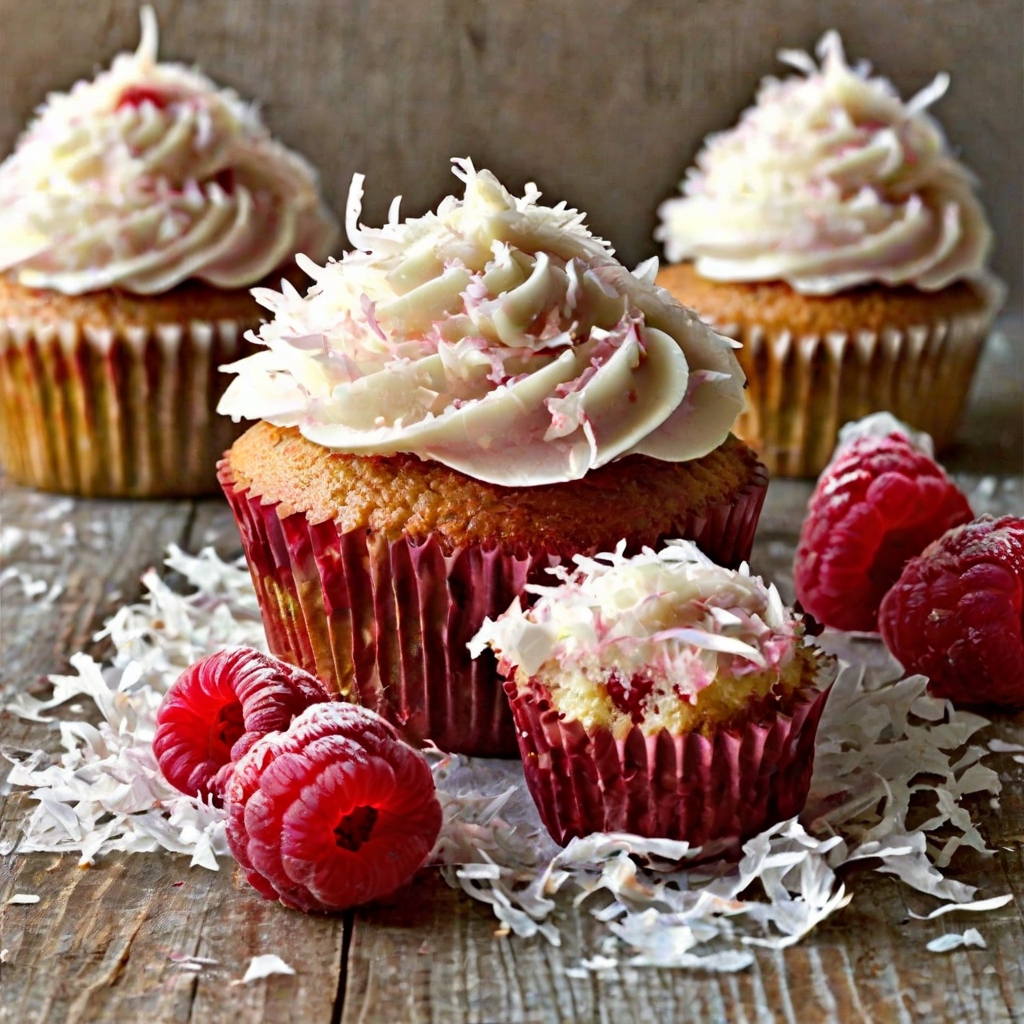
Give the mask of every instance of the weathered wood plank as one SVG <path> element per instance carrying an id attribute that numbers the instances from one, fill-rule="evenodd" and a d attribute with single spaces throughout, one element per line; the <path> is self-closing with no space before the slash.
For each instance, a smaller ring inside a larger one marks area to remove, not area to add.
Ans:
<path id="1" fill-rule="evenodd" d="M 17 858 L 12 871 L 0 886 L 0 903 L 13 892 L 36 893 L 44 898 L 36 905 L 0 907 L 0 937 L 9 959 L 2 970 L 0 1021 L 4 1024 L 82 1024 L 97 1021 L 195 1022 L 205 1024 L 248 1022 L 330 1022 L 334 1007 L 345 925 L 342 919 L 310 918 L 264 900 L 241 880 L 233 881 L 231 861 L 225 862 L 220 873 L 188 868 L 188 858 L 162 855 L 108 856 L 89 869 L 76 868 L 73 857 L 32 856 Z M 231 983 L 242 977 L 252 956 L 275 952 L 296 969 L 296 976 L 275 976 L 243 986 Z M 218 961 L 195 973 L 171 958 L 194 955 Z"/>
<path id="2" fill-rule="evenodd" d="M 596 231 L 611 240 L 631 265 L 657 251 L 651 235 L 658 203 L 672 194 L 706 132 L 727 128 L 751 100 L 760 76 L 786 72 L 774 57 L 780 47 L 811 47 L 828 27 L 841 29 L 852 56 L 869 59 L 909 97 L 944 69 L 952 74 L 952 88 L 936 109 L 950 137 L 982 180 L 985 200 L 1002 239 L 998 266 L 1021 300 L 1021 135 L 1024 53 L 1017 0 L 917 0 L 848 2 L 844 0 L 626 0 L 501 3 L 496 0 L 290 0 L 271 4 L 231 0 L 156 0 L 167 57 L 198 63 L 213 77 L 262 102 L 270 126 L 320 167 L 329 200 L 341 211 L 352 172 L 367 172 L 367 222 L 382 223 L 392 196 L 403 194 L 409 211 L 419 213 L 453 189 L 447 159 L 467 154 L 502 175 L 513 188 L 535 179 L 550 197 L 587 210 Z M 46 5 L 0 1 L 0 156 L 48 91 L 68 86 L 138 40 L 137 0 L 52 0 Z"/>
<path id="3" fill-rule="evenodd" d="M 420 880 L 403 906 L 357 915 L 349 957 L 343 1024 L 369 1021 L 458 1022 L 514 1021 L 523 1024 L 674 1021 L 701 1024 L 729 1021 L 863 1022 L 912 1021 L 922 1024 L 982 1024 L 1019 1021 L 1024 1013 L 1024 932 L 1018 911 L 1011 906 L 978 920 L 949 917 L 931 923 L 908 918 L 903 893 L 895 881 L 878 876 L 857 880 L 855 901 L 801 945 L 781 952 L 757 951 L 756 966 L 737 976 L 719 976 L 693 972 L 620 967 L 579 979 L 564 973 L 597 946 L 602 928 L 585 912 L 572 914 L 563 926 L 564 947 L 554 949 L 543 940 L 500 936 L 487 910 L 428 875 Z M 945 931 L 977 924 L 988 942 L 988 949 L 960 951 L 942 957 L 925 951 L 925 943 Z M 1006 880 L 998 867 L 987 879 L 993 891 L 1006 891 Z M 1024 891 L 1019 854 L 1014 868 L 1019 909 Z"/>
<path id="4" fill-rule="evenodd" d="M 1 707 L 14 692 L 36 693 L 47 689 L 47 675 L 67 671 L 69 655 L 80 650 L 99 653 L 92 638 L 106 616 L 140 593 L 140 574 L 159 561 L 160 553 L 170 542 L 183 540 L 193 508 L 190 502 L 139 502 L 85 501 L 36 493 L 4 483 L 0 489 L 4 581 L 0 593 L 0 742 L 5 749 L 57 749 L 58 737 L 55 728 L 14 718 Z M 16 795 L 0 802 L 0 839 L 11 839 L 11 823 L 22 814 L 23 797 Z M 30 596 L 24 592 L 38 583 L 43 593 Z"/>
<path id="5" fill-rule="evenodd" d="M 0 949 L 7 949 L 7 963 L 0 963 L 0 1023 L 5 1024 L 131 1020 L 218 1022 L 271 1021 L 330 1021 L 337 995 L 345 921 L 306 918 L 263 900 L 241 880 L 233 881 L 230 860 L 217 875 L 188 865 L 186 858 L 155 855 L 107 856 L 90 869 L 78 869 L 75 857 L 12 854 L 0 866 Z M 212 542 L 226 555 L 239 553 L 237 535 L 224 503 L 75 502 L 7 486 L 2 493 L 6 567 L 64 589 L 28 598 L 17 580 L 5 583 L 0 673 L 5 692 L 44 689 L 47 674 L 66 670 L 70 652 L 97 649 L 90 639 L 106 615 L 138 595 L 141 572 L 160 561 L 170 541 L 194 549 Z M 57 749 L 57 734 L 47 725 L 26 722 L 4 713 L 0 720 L 3 749 Z M 275 977 L 244 987 L 228 985 L 243 974 L 251 956 L 275 951 L 296 968 L 296 977 Z M 0 838 L 12 839 L 29 802 L 20 794 L 0 801 Z M 169 959 L 171 954 L 199 955 L 220 961 L 197 975 Z M 4 905 L 15 891 L 40 895 L 38 905 Z"/>

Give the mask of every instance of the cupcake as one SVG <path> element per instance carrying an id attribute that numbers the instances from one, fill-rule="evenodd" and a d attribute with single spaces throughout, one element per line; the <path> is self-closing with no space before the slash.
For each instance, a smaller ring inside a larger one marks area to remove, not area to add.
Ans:
<path id="1" fill-rule="evenodd" d="M 497 615 L 550 564 L 612 547 L 624 537 L 630 551 L 682 534 L 720 561 L 737 564 L 747 556 L 768 478 L 754 454 L 728 432 L 742 404 L 742 375 L 729 344 L 653 284 L 650 266 L 630 274 L 573 209 L 541 206 L 535 186 L 515 198 L 488 172 L 456 160 L 466 196 L 444 200 L 435 213 L 401 222 L 396 201 L 386 227 L 372 230 L 358 224 L 362 180 L 357 175 L 349 201 L 347 227 L 355 251 L 322 267 L 300 260 L 316 283 L 304 298 L 294 289 L 256 294 L 275 315 L 253 338 L 266 348 L 228 368 L 237 373 L 219 406 L 226 415 L 260 420 L 231 448 L 220 465 L 221 481 L 238 520 L 273 652 L 315 672 L 331 689 L 384 715 L 414 738 L 467 754 L 516 754 L 511 717 L 492 658 L 470 659 L 467 644 L 487 616 Z"/>
<path id="2" fill-rule="evenodd" d="M 215 461 L 240 431 L 214 413 L 227 382 L 217 367 L 247 351 L 243 335 L 262 321 L 249 286 L 297 273 L 292 256 L 299 251 L 325 259 L 337 235 L 337 225 L 320 200 L 315 172 L 305 161 L 272 139 L 254 109 L 192 68 L 157 62 L 157 25 L 151 7 L 142 9 L 142 38 L 136 53 L 121 55 L 91 82 L 79 82 L 69 93 L 51 95 L 0 169 L 0 450 L 7 475 L 22 484 L 89 496 L 182 496 L 216 491 Z"/>
<path id="3" fill-rule="evenodd" d="M 735 432 L 755 446 L 772 471 L 785 475 L 816 476 L 829 460 L 840 426 L 875 411 L 887 411 L 933 436 L 939 449 L 951 443 L 983 342 L 1005 290 L 985 269 L 993 235 L 974 192 L 975 178 L 953 156 L 938 124 L 925 111 L 945 92 L 949 76 L 942 75 L 906 104 L 887 80 L 870 76 L 869 66 L 848 67 L 838 35 L 830 31 L 819 43 L 820 67 L 804 52 L 783 51 L 779 57 L 802 73 L 780 81 L 766 78 L 752 107 L 732 130 L 710 136 L 682 185 L 683 195 L 662 203 L 657 233 L 669 261 L 657 281 L 720 331 L 744 343 L 738 355 L 748 381 L 747 406 Z"/>
<path id="4" fill-rule="evenodd" d="M 742 568 L 737 572 L 715 565 L 691 543 L 671 540 L 661 549 L 627 557 L 623 546 L 594 558 L 575 557 L 575 571 L 556 566 L 557 586 L 527 586 L 535 602 L 525 610 L 518 601 L 494 621 L 487 620 L 472 643 L 474 653 L 489 649 L 498 655 L 515 722 L 527 782 L 545 825 L 558 844 L 597 831 L 619 831 L 686 841 L 710 855 L 738 849 L 743 840 L 801 811 L 810 783 L 817 725 L 835 669 L 834 660 L 804 643 L 801 621 L 783 606 L 776 590 Z"/>

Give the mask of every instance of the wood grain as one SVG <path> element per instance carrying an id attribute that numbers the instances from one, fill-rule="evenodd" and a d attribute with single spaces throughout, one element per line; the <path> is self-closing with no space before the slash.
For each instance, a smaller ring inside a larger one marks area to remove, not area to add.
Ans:
<path id="1" fill-rule="evenodd" d="M 1019 0 L 863 0 L 621 0 L 506 3 L 488 0 L 157 0 L 166 57 L 198 62 L 211 76 L 262 102 L 270 127 L 319 165 L 331 204 L 341 210 L 353 171 L 367 172 L 367 222 L 381 223 L 393 194 L 405 195 L 407 212 L 419 213 L 453 189 L 448 157 L 467 154 L 500 174 L 512 188 L 534 179 L 549 196 L 588 211 L 595 231 L 612 240 L 630 265 L 656 252 L 651 236 L 657 203 L 671 195 L 707 132 L 727 128 L 751 99 L 760 76 L 784 73 L 774 56 L 779 47 L 811 47 L 828 27 L 841 29 L 852 57 L 867 57 L 909 97 L 944 69 L 953 75 L 952 89 L 935 109 L 953 142 L 981 178 L 984 199 L 1002 240 L 996 265 L 1021 301 L 1022 253 L 1017 240 L 1022 217 L 1024 38 Z M 137 41 L 137 0 L 52 0 L 46 5 L 0 0 L 0 153 L 5 152 L 47 91 L 68 86 Z"/>

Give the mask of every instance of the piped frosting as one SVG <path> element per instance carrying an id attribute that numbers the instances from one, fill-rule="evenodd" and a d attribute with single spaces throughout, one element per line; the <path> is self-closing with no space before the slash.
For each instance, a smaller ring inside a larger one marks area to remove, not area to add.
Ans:
<path id="1" fill-rule="evenodd" d="M 838 33 L 828 32 L 818 45 L 819 64 L 802 51 L 782 51 L 779 58 L 802 73 L 784 80 L 764 79 L 755 102 L 733 129 L 710 136 L 681 186 L 682 196 L 662 203 L 656 238 L 664 243 L 669 261 L 693 260 L 698 273 L 711 280 L 740 282 L 782 280 L 803 294 L 830 294 L 873 282 L 938 290 L 955 281 L 982 277 L 993 234 L 974 192 L 975 178 L 952 154 L 937 122 L 925 111 L 945 93 L 950 79 L 944 73 L 905 104 L 887 79 L 871 76 L 869 65 L 848 66 Z"/>
<path id="2" fill-rule="evenodd" d="M 445 464 L 481 480 L 507 485 L 537 485 L 574 479 L 621 456 L 635 452 L 671 462 L 699 458 L 722 443 L 742 405 L 743 374 L 728 343 L 653 283 L 657 260 L 631 273 L 613 258 L 611 247 L 585 229 L 582 215 L 562 204 L 546 208 L 532 183 L 521 198 L 514 197 L 486 170 L 477 171 L 469 160 L 455 160 L 455 174 L 466 183 L 464 198 L 447 197 L 434 213 L 401 222 L 397 198 L 383 229 L 359 225 L 363 177 L 356 175 L 348 204 L 347 229 L 355 251 L 325 266 L 300 261 L 316 283 L 304 297 L 285 283 L 283 292 L 253 291 L 275 318 L 251 338 L 267 349 L 225 368 L 238 374 L 219 405 L 220 413 L 297 427 L 305 437 L 332 450 L 363 455 L 410 453 Z"/>
<path id="3" fill-rule="evenodd" d="M 316 259 L 326 259 L 337 237 L 337 223 L 320 199 L 316 173 L 307 162 L 271 138 L 255 109 L 192 68 L 157 61 L 157 23 L 151 7 L 142 8 L 142 39 L 135 53 L 117 55 L 110 68 L 89 82 L 79 82 L 67 94 L 51 94 L 0 169 L 0 268 L 25 286 L 76 294 L 114 287 L 144 295 L 164 292 L 187 279 L 196 278 L 223 289 L 251 286 L 302 252 Z"/>

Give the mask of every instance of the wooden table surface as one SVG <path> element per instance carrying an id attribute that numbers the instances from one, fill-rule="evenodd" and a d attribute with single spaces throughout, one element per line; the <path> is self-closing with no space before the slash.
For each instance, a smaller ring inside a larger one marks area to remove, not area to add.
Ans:
<path id="1" fill-rule="evenodd" d="M 754 967 L 736 976 L 624 967 L 580 978 L 565 975 L 600 928 L 586 912 L 569 918 L 563 947 L 498 934 L 488 908 L 449 888 L 428 869 L 401 906 L 329 919 L 309 918 L 263 900 L 233 876 L 228 863 L 217 873 L 187 866 L 187 858 L 163 854 L 105 856 L 89 869 L 79 869 L 74 856 L 14 853 L 4 859 L 0 878 L 0 1012 L 1 1024 L 114 1021 L 185 1022 L 437 1022 L 543 1024 L 550 1022 L 847 1022 L 1024 1022 L 1024 766 L 1005 759 L 1000 812 L 980 809 L 981 829 L 997 856 L 957 859 L 954 874 L 990 895 L 1012 891 L 1015 903 L 971 923 L 982 927 L 989 946 L 937 956 L 924 950 L 931 933 L 909 918 L 904 891 L 896 880 L 875 873 L 857 877 L 854 900 L 801 944 L 780 952 L 759 950 Z M 223 555 L 241 550 L 227 506 L 218 501 L 140 502 L 68 501 L 7 486 L 2 491 L 4 525 L 34 530 L 53 545 L 22 545 L 5 563 L 48 581 L 60 580 L 64 589 L 52 600 L 26 599 L 14 585 L 3 588 L 0 678 L 6 691 L 43 692 L 47 674 L 65 671 L 72 652 L 107 653 L 90 639 L 106 616 L 139 594 L 139 577 L 173 541 L 190 551 L 212 542 Z M 989 348 L 971 411 L 950 462 L 959 472 L 1002 474 L 993 484 L 1009 508 L 1024 514 L 1024 419 L 1020 367 L 1024 331 L 1016 318 Z M 788 566 L 809 483 L 774 481 L 759 530 L 753 565 L 789 589 Z M 3 750 L 60 749 L 54 729 L 3 714 L 0 723 Z M 297 973 L 233 987 L 254 954 L 281 954 Z M 31 803 L 18 793 L 0 802 L 0 841 L 14 839 Z M 1024 741 L 1024 715 L 997 720 L 992 735 Z M 209 957 L 219 962 L 197 973 L 183 971 L 169 958 L 172 953 Z M 36 905 L 4 905 L 15 891 L 40 894 Z M 73 526 L 78 543 L 59 543 Z"/>

